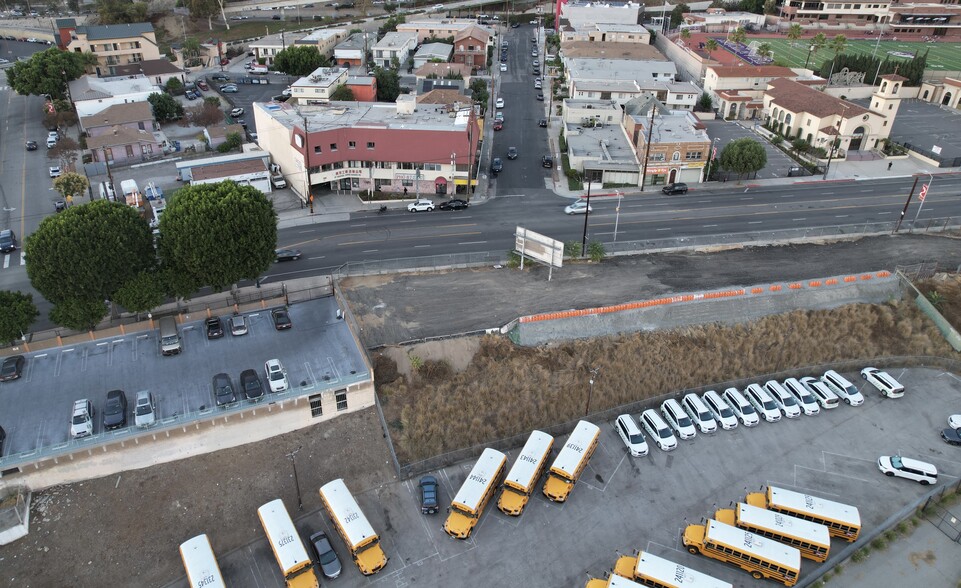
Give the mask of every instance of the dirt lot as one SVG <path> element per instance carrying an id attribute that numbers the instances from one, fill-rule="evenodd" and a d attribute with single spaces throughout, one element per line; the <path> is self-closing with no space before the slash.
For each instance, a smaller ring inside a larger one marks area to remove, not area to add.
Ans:
<path id="1" fill-rule="evenodd" d="M 71 586 L 162 586 L 183 574 L 176 547 L 184 539 L 212 529 L 215 553 L 224 554 L 262 537 L 254 510 L 263 503 L 280 496 L 288 506 L 298 503 L 288 452 L 302 448 L 296 457 L 305 513 L 319 509 L 318 486 L 334 477 L 342 477 L 359 493 L 394 479 L 375 412 L 366 411 L 256 444 L 35 494 L 30 536 L 0 549 L 0 584 L 28 587 Z M 527 272 L 500 270 L 353 279 L 343 286 L 363 329 L 364 342 L 370 346 L 501 325 L 521 314 L 634 300 L 668 292 L 762 282 L 811 278 L 843 273 L 892 268 L 894 259 L 903 264 L 935 259 L 951 269 L 961 264 L 961 248 L 954 239 L 900 236 L 826 246 L 815 245 L 725 252 L 708 255 L 662 255 L 626 259 L 600 265 L 574 265 L 555 273 L 553 282 L 546 282 L 546 269 Z M 421 359 L 446 359 L 454 370 L 467 369 L 478 343 L 468 340 L 416 348 Z M 137 566 L 130 566 L 130 555 L 137 549 Z M 488 351 L 488 362 L 499 357 Z M 553 370 L 546 364 L 536 369 Z"/>

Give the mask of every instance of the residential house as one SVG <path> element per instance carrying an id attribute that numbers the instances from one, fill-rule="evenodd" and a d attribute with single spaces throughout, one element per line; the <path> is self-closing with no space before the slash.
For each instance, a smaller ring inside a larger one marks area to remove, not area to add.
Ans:
<path id="1" fill-rule="evenodd" d="M 273 61 L 277 54 L 305 37 L 304 33 L 287 33 L 283 33 L 268 35 L 249 43 L 247 50 L 254 53 L 254 59 L 266 65 L 272 65 Z"/>
<path id="2" fill-rule="evenodd" d="M 97 59 L 97 64 L 89 69 L 98 76 L 115 76 L 117 67 L 146 60 L 160 59 L 162 55 L 159 49 L 152 23 L 137 23 L 106 25 L 77 25 L 75 19 L 56 19 L 56 25 L 58 30 L 57 39 L 62 48 L 68 51 L 82 53 L 92 53 Z"/>
<path id="3" fill-rule="evenodd" d="M 185 83 L 184 71 L 165 58 L 149 60 L 140 62 L 116 67 L 116 76 L 142 76 L 158 86 L 165 87 L 168 81 L 173 78 L 178 79 L 181 83 Z"/>
<path id="4" fill-rule="evenodd" d="M 336 45 L 334 49 L 333 64 L 345 67 L 360 67 L 365 65 L 366 53 L 368 45 L 366 33 L 355 33 Z"/>
<path id="5" fill-rule="evenodd" d="M 763 104 L 763 95 L 770 81 L 780 78 L 795 80 L 801 77 L 790 68 L 779 66 L 768 65 L 764 66 L 708 66 L 704 77 L 704 90 L 711 96 L 715 108 L 724 118 L 743 119 L 754 119 L 760 115 Z"/>
<path id="6" fill-rule="evenodd" d="M 136 76 L 112 78 L 100 78 L 90 75 L 86 75 L 68 83 L 69 96 L 73 103 L 80 118 L 91 116 L 113 105 L 131 102 L 146 102 L 150 94 L 163 92 L 161 88 L 143 76 Z"/>
<path id="7" fill-rule="evenodd" d="M 418 42 L 416 32 L 387 32 L 371 49 L 372 58 L 375 65 L 386 68 L 400 67 L 405 65 L 417 46 Z"/>
<path id="8" fill-rule="evenodd" d="M 93 115 L 80 118 L 79 123 L 82 131 L 89 137 L 98 136 L 115 127 L 122 127 L 134 130 L 141 130 L 152 131 L 156 130 L 156 123 L 150 104 L 146 102 L 133 102 L 113 105 Z"/>
<path id="9" fill-rule="evenodd" d="M 362 102 L 375 102 L 377 99 L 377 79 L 373 76 L 348 76 L 345 84 L 352 92 L 355 101 Z"/>
<path id="10" fill-rule="evenodd" d="M 622 124 L 641 166 L 643 185 L 657 186 L 675 182 L 696 183 L 703 181 L 703 174 L 711 152 L 711 141 L 703 124 L 691 113 L 672 111 L 652 97 L 635 99 L 625 105 Z"/>
<path id="11" fill-rule="evenodd" d="M 487 48 L 492 36 L 483 28 L 476 25 L 461 30 L 455 36 L 453 62 L 467 65 L 474 70 L 482 70 L 487 68 Z"/>
<path id="12" fill-rule="evenodd" d="M 291 84 L 291 99 L 304 104 L 312 104 L 330 101 L 330 95 L 340 86 L 347 82 L 349 69 L 345 68 L 321 67 Z"/>
<path id="13" fill-rule="evenodd" d="M 452 112 L 471 105 L 471 99 L 467 96 L 458 88 L 446 88 L 442 85 L 433 89 L 417 95 L 416 100 L 418 104 L 431 105 L 445 105 L 451 108 Z"/>
<path id="14" fill-rule="evenodd" d="M 232 134 L 238 134 L 243 138 L 246 134 L 243 126 L 239 124 L 224 124 L 205 128 L 203 132 L 210 149 L 215 149 L 225 142 L 228 136 Z"/>
<path id="15" fill-rule="evenodd" d="M 337 44 L 347 38 L 347 30 L 339 28 L 333 28 L 329 29 L 318 29 L 311 32 L 305 36 L 292 42 L 295 45 L 312 45 L 316 47 L 321 54 L 329 58 L 333 55 L 333 51 Z"/>
<path id="16" fill-rule="evenodd" d="M 491 28 L 478 25 L 473 19 L 440 19 L 438 20 L 424 20 L 401 23 L 397 25 L 397 32 L 415 32 L 418 36 L 418 43 L 423 43 L 431 39 L 452 39 L 465 29 L 472 27 L 479 27 L 486 31 L 489 38 L 493 38 L 495 32 Z"/>
<path id="17" fill-rule="evenodd" d="M 634 43 L 604 42 L 574 41 L 561 44 L 560 55 L 563 59 L 572 58 L 599 58 L 644 61 L 670 61 L 656 46 Z"/>
<path id="18" fill-rule="evenodd" d="M 192 185 L 212 183 L 228 180 L 234 181 L 240 184 L 250 185 L 269 195 L 272 191 L 269 168 L 270 160 L 269 152 L 256 149 L 248 151 L 199 159 L 190 159 L 177 162 L 176 167 L 179 179 L 184 182 Z"/>
<path id="19" fill-rule="evenodd" d="M 669 61 L 641 61 L 617 59 L 592 59 L 570 58 L 565 60 L 566 68 L 564 74 L 570 97 L 577 99 L 611 99 L 616 96 L 625 101 L 641 93 L 652 82 L 673 83 L 677 72 L 675 64 Z"/>
<path id="20" fill-rule="evenodd" d="M 413 65 L 414 69 L 418 69 L 428 63 L 435 62 L 447 63 L 450 59 L 453 51 L 453 45 L 441 43 L 425 43 L 418 48 L 413 58 Z"/>
<path id="21" fill-rule="evenodd" d="M 595 30 L 596 24 L 639 25 L 643 10 L 643 4 L 630 2 L 609 2 L 599 3 L 595 1 L 579 0 L 568 2 L 557 0 L 555 29 L 561 37 L 571 32 L 582 31 L 585 35 L 588 31 Z"/>
<path id="22" fill-rule="evenodd" d="M 627 22 L 595 23 L 585 23 L 580 27 L 566 26 L 559 34 L 562 48 L 566 43 L 580 42 L 649 45 L 651 34 L 643 25 Z"/>
<path id="23" fill-rule="evenodd" d="M 418 84 L 423 79 L 463 79 L 468 87 L 472 78 L 471 66 L 463 64 L 453 63 L 426 63 L 414 72 Z"/>

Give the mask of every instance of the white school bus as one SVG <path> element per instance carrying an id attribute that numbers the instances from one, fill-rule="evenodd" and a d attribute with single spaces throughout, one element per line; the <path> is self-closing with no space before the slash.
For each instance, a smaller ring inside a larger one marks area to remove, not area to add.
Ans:
<path id="1" fill-rule="evenodd" d="M 584 588 L 644 588 L 643 585 L 624 577 L 612 573 L 607 579 L 589 579 Z"/>
<path id="2" fill-rule="evenodd" d="M 686 527 L 683 537 L 683 543 L 691 554 L 702 554 L 717 560 L 733 564 L 747 571 L 756 579 L 768 578 L 782 583 L 786 586 L 792 586 L 797 583 L 800 570 L 800 553 L 797 549 L 772 540 L 714 520 L 709 520 L 706 525 L 691 524 Z"/>
<path id="3" fill-rule="evenodd" d="M 369 576 L 383 569 L 387 564 L 388 560 L 379 542 L 379 537 L 375 532 L 342 479 L 336 479 L 322 486 L 319 491 L 321 499 L 337 531 L 347 546 L 356 565 L 363 575 Z"/>
<path id="4" fill-rule="evenodd" d="M 543 432 L 535 430 L 531 434 L 505 479 L 504 487 L 497 504 L 499 510 L 510 516 L 520 516 L 535 488 L 539 479 L 547 465 L 549 456 L 553 445 L 553 437 Z"/>
<path id="5" fill-rule="evenodd" d="M 827 526 L 831 536 L 842 538 L 852 543 L 858 538 L 861 528 L 860 514 L 856 507 L 776 487 L 768 486 L 765 493 L 751 493 L 747 495 L 745 502 L 753 506 L 764 508 Z"/>
<path id="6" fill-rule="evenodd" d="M 642 585 L 654 588 L 732 588 L 731 584 L 712 577 L 687 567 L 649 553 L 641 551 L 636 557 L 622 556 L 616 562 L 614 569 L 614 574 L 633 579 Z"/>
<path id="7" fill-rule="evenodd" d="M 830 545 L 830 533 L 825 525 L 801 519 L 788 515 L 738 502 L 735 509 L 718 509 L 715 514 L 715 520 L 770 538 L 798 549 L 803 557 L 819 562 L 825 561 L 829 555 Z"/>
<path id="8" fill-rule="evenodd" d="M 192 588 L 226 588 L 224 581 L 208 538 L 204 533 L 186 541 L 180 545 L 180 552 L 189 583 Z"/>
<path id="9" fill-rule="evenodd" d="M 503 476 L 506 464 L 506 455 L 496 450 L 487 447 L 483 452 L 452 501 L 449 515 L 444 525 L 444 530 L 452 537 L 460 539 L 467 539 L 480 518 L 487 504 L 493 495 Z"/>
<path id="10" fill-rule="evenodd" d="M 578 424 L 557 456 L 549 471 L 548 476 L 543 488 L 543 494 L 553 502 L 562 502 L 566 501 L 574 485 L 589 461 L 598 444 L 600 431 L 596 425 L 582 420 Z"/>
<path id="11" fill-rule="evenodd" d="M 276 499 L 258 508 L 258 515 L 276 560 L 285 579 L 287 588 L 318 588 L 319 584 L 310 558 L 282 500 Z"/>

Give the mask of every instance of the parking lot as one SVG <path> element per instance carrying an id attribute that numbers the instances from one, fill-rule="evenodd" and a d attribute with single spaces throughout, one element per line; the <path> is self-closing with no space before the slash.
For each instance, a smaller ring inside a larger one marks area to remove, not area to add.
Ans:
<path id="1" fill-rule="evenodd" d="M 280 95 L 296 78 L 292 76 L 276 74 L 272 72 L 267 75 L 250 76 L 243 66 L 245 62 L 254 58 L 246 57 L 239 60 L 223 73 L 229 77 L 229 83 L 213 79 L 216 73 L 205 76 L 211 91 L 207 95 L 215 92 L 231 105 L 227 111 L 234 107 L 244 108 L 246 112 L 242 117 L 246 122 L 248 131 L 256 132 L 255 122 L 252 113 L 252 103 L 257 102 L 268 102 L 275 96 Z M 219 88 L 227 83 L 237 85 L 237 93 L 222 93 Z M 246 77 L 263 83 L 243 83 L 239 80 Z"/>
<path id="2" fill-rule="evenodd" d="M 319 385 L 324 389 L 367 368 L 344 322 L 336 318 L 337 306 L 333 298 L 321 298 L 289 307 L 293 327 L 282 332 L 275 329 L 268 309 L 246 314 L 249 333 L 243 336 L 234 336 L 227 332 L 222 338 L 207 340 L 201 315 L 180 326 L 184 351 L 178 355 L 163 357 L 159 351 L 158 329 L 28 354 L 24 373 L 20 379 L 0 384 L 0 421 L 8 436 L 3 449 L 5 457 L 69 441 L 71 409 L 74 401 L 83 398 L 91 400 L 95 411 L 93 436 L 73 443 L 95 444 L 103 431 L 101 417 L 107 391 L 124 389 L 128 403 L 128 424 L 133 424 L 132 413 L 137 392 L 150 389 L 157 403 L 158 419 L 207 411 L 215 408 L 211 378 L 221 371 L 232 377 L 235 392 L 241 397 L 239 374 L 246 369 L 256 370 L 265 386 L 264 362 L 277 357 L 287 370 L 292 394 L 299 393 L 298 388 Z M 239 400 L 235 405 L 216 410 L 242 409 L 248 400 Z M 136 429 L 110 432 L 110 436 L 136 434 Z"/>
<path id="3" fill-rule="evenodd" d="M 891 130 L 890 139 L 900 143 L 908 143 L 923 149 L 931 150 L 935 147 L 939 147 L 941 157 L 945 159 L 957 158 L 961 157 L 961 115 L 955 110 L 920 100 L 903 100 L 899 108 Z M 851 101 L 866 107 L 870 99 Z"/>
<path id="4" fill-rule="evenodd" d="M 719 157 L 725 146 L 733 140 L 746 137 L 757 141 L 764 147 L 767 154 L 767 165 L 757 173 L 756 179 L 767 179 L 783 177 L 788 177 L 788 173 L 792 167 L 798 166 L 798 164 L 769 142 L 759 135 L 750 130 L 755 121 L 741 121 L 737 123 L 719 119 L 712 121 L 704 121 L 709 136 L 712 140 L 716 138 L 720 139 L 716 145 L 717 149 L 717 157 Z"/>
<path id="5" fill-rule="evenodd" d="M 903 399 L 885 399 L 854 373 L 843 374 L 860 388 L 867 401 L 860 407 L 843 406 L 820 414 L 697 437 L 667 454 L 653 447 L 648 457 L 631 458 L 609 423 L 603 423 L 600 444 L 566 504 L 549 503 L 538 490 L 520 518 L 506 518 L 491 502 L 468 541 L 453 540 L 443 532 L 444 512 L 430 517 L 419 514 L 416 479 L 392 483 L 367 490 L 351 489 L 379 536 L 390 561 L 385 570 L 366 580 L 351 563 L 342 541 L 335 536 L 334 546 L 345 566 L 337 583 L 344 587 L 377 584 L 482 587 L 494 585 L 576 586 L 611 569 L 616 558 L 635 549 L 645 550 L 740 586 L 762 585 L 740 569 L 700 556 L 689 555 L 680 542 L 683 529 L 768 483 L 857 506 L 866 532 L 928 489 L 911 481 L 883 476 L 875 464 L 879 455 L 899 453 L 937 465 L 944 483 L 961 476 L 961 449 L 944 444 L 937 436 L 948 415 L 958 411 L 959 381 L 951 375 L 929 370 L 890 370 L 908 389 Z M 283 582 L 259 528 L 251 544 L 228 554 L 217 554 L 228 585 L 244 587 L 281 587 Z M 448 504 L 474 464 L 467 462 L 431 473 L 441 481 L 441 505 Z M 319 529 L 334 534 L 326 515 L 315 511 L 295 521 L 303 537 Z M 802 579 L 820 564 L 802 559 Z M 834 556 L 848 543 L 833 539 Z M 508 453 L 509 468 L 519 448 Z M 288 503 L 288 510 L 295 514 L 297 505 Z M 185 578 L 170 585 L 187 586 Z M 557 438 L 554 452 L 564 444 Z"/>

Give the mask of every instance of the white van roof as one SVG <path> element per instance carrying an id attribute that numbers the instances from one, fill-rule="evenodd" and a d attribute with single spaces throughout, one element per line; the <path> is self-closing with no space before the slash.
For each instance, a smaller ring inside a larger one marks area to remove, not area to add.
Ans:
<path id="1" fill-rule="evenodd" d="M 598 436 L 600 431 L 597 426 L 587 421 L 582 420 L 577 425 L 565 443 L 551 467 L 552 470 L 559 470 L 572 476 L 583 458 L 586 451 Z"/>
<path id="2" fill-rule="evenodd" d="M 351 543 L 351 549 L 376 534 L 342 479 L 336 479 L 320 487 L 320 492 L 328 507 L 331 518 L 335 520 Z"/>
<path id="3" fill-rule="evenodd" d="M 276 499 L 258 508 L 258 514 L 261 520 L 263 529 L 280 565 L 286 573 L 303 565 L 304 561 L 310 561 L 305 548 L 285 506 L 282 499 Z"/>
<path id="4" fill-rule="evenodd" d="M 554 441 L 553 436 L 538 430 L 534 430 L 525 444 L 506 477 L 506 481 L 511 483 L 519 488 L 527 489 L 534 482 L 533 477 L 538 471 L 543 460 L 547 459 L 547 454 Z"/>
<path id="5" fill-rule="evenodd" d="M 452 502 L 461 504 L 471 511 L 476 511 L 481 501 L 492 483 L 496 483 L 496 476 L 506 462 L 506 456 L 501 452 L 487 447 L 480 456 L 454 498 Z"/>

